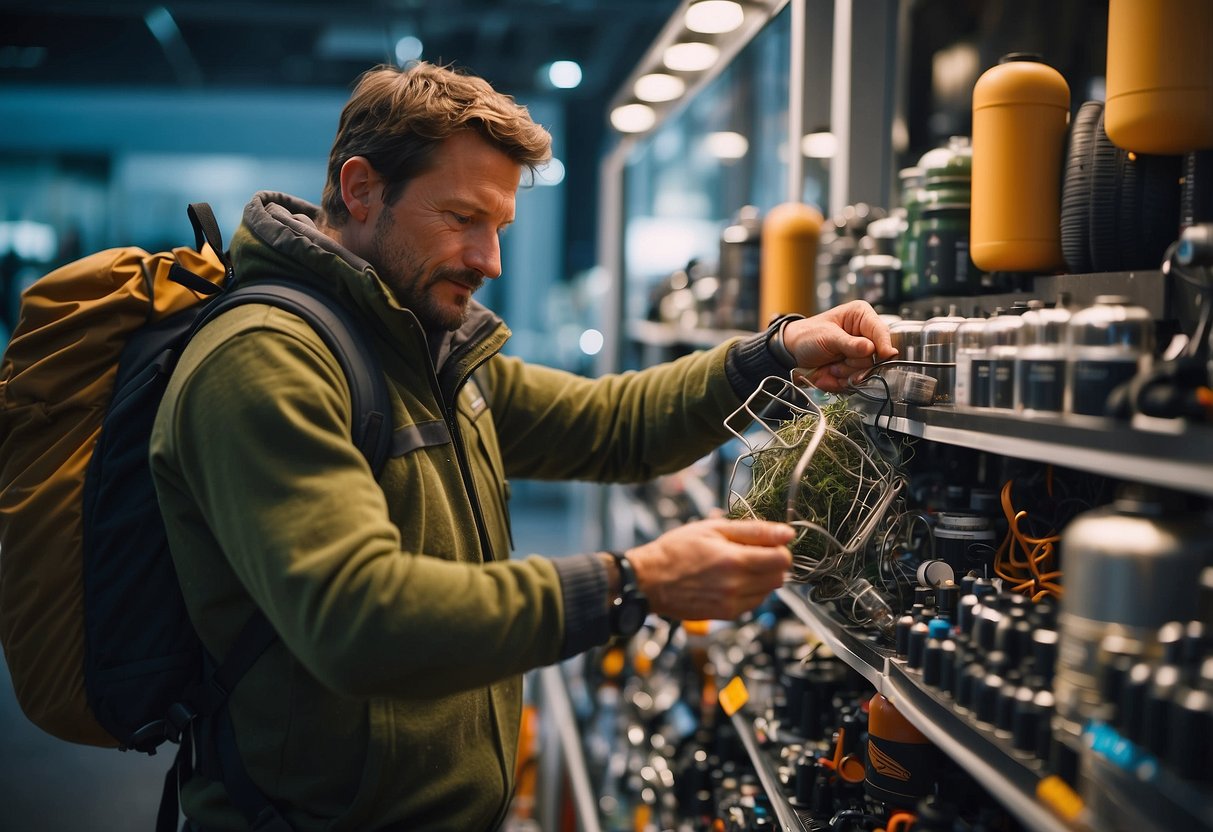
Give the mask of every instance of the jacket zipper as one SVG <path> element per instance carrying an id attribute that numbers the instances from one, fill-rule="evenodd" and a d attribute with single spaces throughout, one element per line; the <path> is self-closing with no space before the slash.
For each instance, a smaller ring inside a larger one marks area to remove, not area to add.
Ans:
<path id="1" fill-rule="evenodd" d="M 439 399 L 443 404 L 446 418 L 453 441 L 459 466 L 471 503 L 482 548 L 488 560 L 496 560 L 487 529 L 487 524 L 457 420 L 457 405 L 459 392 L 476 370 L 490 359 L 496 352 L 490 352 L 457 377 L 451 388 L 449 400 L 443 395 L 443 385 L 436 373 L 432 376 L 438 388 Z M 511 764 L 506 757 L 499 731 L 495 731 L 502 778 L 503 796 L 492 827 L 497 828 L 502 824 L 507 813 L 512 795 L 508 787 L 509 781 L 508 768 Z M 461 356 L 468 354 L 474 346 L 483 342 L 491 329 L 495 330 L 497 325 L 487 321 L 482 328 L 485 334 L 478 333 L 459 349 L 448 356 L 445 367 L 457 367 Z M 490 719 L 495 726 L 498 720 L 491 685 L 485 689 L 488 700 Z"/>
<path id="2" fill-rule="evenodd" d="M 462 435 L 458 428 L 458 423 L 456 414 L 459 391 L 475 371 L 492 357 L 491 353 L 481 359 L 456 378 L 449 399 L 444 395 L 442 380 L 436 373 L 432 377 L 437 387 L 438 398 L 442 402 L 445 416 L 452 437 L 461 474 L 470 499 L 479 537 L 486 561 L 497 560 L 488 531 L 482 503 L 475 484 Z M 497 324 L 490 320 L 485 322 L 475 334 L 457 350 L 448 355 L 444 368 L 457 368 L 461 357 L 469 353 L 473 347 L 483 342 L 491 331 L 497 329 Z M 447 375 L 444 369 L 443 377 Z"/>

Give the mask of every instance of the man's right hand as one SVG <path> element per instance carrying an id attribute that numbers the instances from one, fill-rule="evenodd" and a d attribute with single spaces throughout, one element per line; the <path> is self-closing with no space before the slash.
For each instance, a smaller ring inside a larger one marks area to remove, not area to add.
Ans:
<path id="1" fill-rule="evenodd" d="M 795 530 L 786 524 L 757 520 L 710 519 L 694 522 L 670 531 L 651 542 L 629 550 L 627 556 L 635 571 L 640 589 L 647 596 L 652 612 L 672 618 L 690 620 L 704 619 L 731 620 L 759 605 L 771 592 L 781 586 L 793 562 L 787 544 L 795 537 Z"/>

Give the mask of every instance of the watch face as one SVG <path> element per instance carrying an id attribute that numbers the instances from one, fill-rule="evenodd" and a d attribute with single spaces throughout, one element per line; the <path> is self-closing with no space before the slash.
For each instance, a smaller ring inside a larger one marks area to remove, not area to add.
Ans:
<path id="1" fill-rule="evenodd" d="M 640 629 L 646 615 L 641 604 L 620 600 L 616 609 L 616 630 L 619 635 L 626 636 L 634 635 Z"/>

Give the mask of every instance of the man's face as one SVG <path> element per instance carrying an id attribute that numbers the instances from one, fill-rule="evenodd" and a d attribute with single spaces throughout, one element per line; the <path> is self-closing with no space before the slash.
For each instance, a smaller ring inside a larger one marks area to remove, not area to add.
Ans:
<path id="1" fill-rule="evenodd" d="M 393 206 L 379 204 L 380 213 L 375 219 L 368 259 L 403 307 L 411 309 L 426 328 L 454 330 L 467 318 L 470 298 L 486 278 L 497 278 L 501 272 L 499 234 L 514 220 L 515 198 L 522 167 L 469 130 L 446 139 L 435 152 L 433 167 L 408 183 Z"/>

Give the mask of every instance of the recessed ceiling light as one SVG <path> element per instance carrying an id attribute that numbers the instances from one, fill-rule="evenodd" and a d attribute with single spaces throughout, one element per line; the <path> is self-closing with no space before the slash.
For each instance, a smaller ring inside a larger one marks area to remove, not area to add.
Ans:
<path id="1" fill-rule="evenodd" d="M 837 138 L 830 132 L 824 131 L 805 134 L 801 139 L 801 151 L 804 156 L 810 158 L 828 159 L 833 157 L 837 151 Z"/>
<path id="2" fill-rule="evenodd" d="M 714 65 L 719 56 L 719 49 L 711 44 L 700 42 L 674 43 L 663 52 L 663 61 L 666 67 L 674 71 L 693 72 L 705 70 Z"/>
<path id="3" fill-rule="evenodd" d="M 552 63 L 548 69 L 548 77 L 551 84 L 555 87 L 561 89 L 572 89 L 580 85 L 583 77 L 582 69 L 576 61 L 560 60 Z"/>
<path id="4" fill-rule="evenodd" d="M 663 102 L 678 99 L 685 91 L 686 85 L 683 80 L 675 76 L 662 73 L 650 73 L 637 78 L 633 88 L 634 93 L 641 101 L 652 102 Z"/>
<path id="5" fill-rule="evenodd" d="M 734 31 L 743 24 L 745 14 L 741 5 L 733 0 L 701 0 L 688 7 L 684 20 L 686 27 L 693 32 L 712 34 L 719 34 Z"/>
<path id="6" fill-rule="evenodd" d="M 615 129 L 627 133 L 637 133 L 644 132 L 653 127 L 656 121 L 656 114 L 652 108 L 644 104 L 627 104 L 615 108 L 610 115 L 610 120 Z"/>
<path id="7" fill-rule="evenodd" d="M 398 39 L 395 45 L 395 52 L 397 64 L 402 67 L 412 61 L 419 59 L 423 52 L 423 44 L 421 40 L 411 34 Z"/>
<path id="8" fill-rule="evenodd" d="M 706 138 L 706 144 L 712 155 L 723 160 L 733 160 L 743 158 L 748 151 L 748 141 L 746 137 L 739 133 L 729 131 L 711 132 Z"/>

